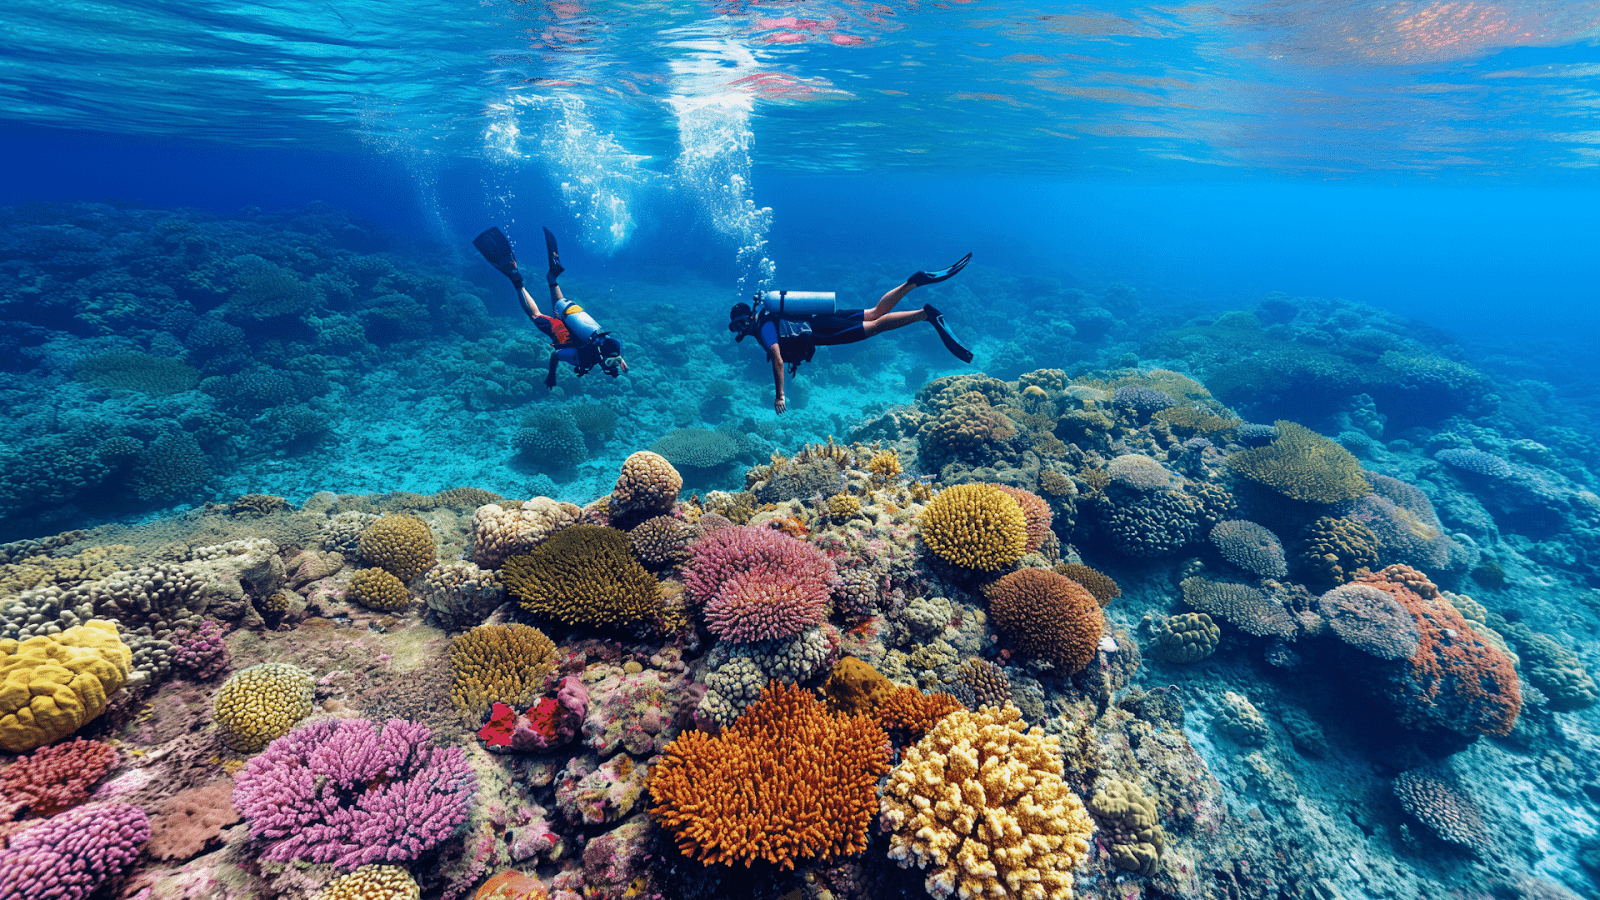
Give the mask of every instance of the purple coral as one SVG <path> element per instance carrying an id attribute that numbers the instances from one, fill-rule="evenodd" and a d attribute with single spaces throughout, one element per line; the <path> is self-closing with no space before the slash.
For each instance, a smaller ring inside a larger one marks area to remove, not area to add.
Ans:
<path id="1" fill-rule="evenodd" d="M 691 546 L 693 558 L 683 569 L 684 582 L 692 598 L 704 603 L 708 629 L 718 636 L 737 643 L 790 638 L 821 622 L 826 616 L 829 593 L 837 572 L 831 560 L 816 547 L 786 534 L 755 526 L 738 526 L 715 530 Z"/>
<path id="2" fill-rule="evenodd" d="M 0 900 L 81 900 L 94 892 L 105 879 L 120 874 L 134 862 L 151 834 L 147 815 L 137 807 L 126 804 L 99 804 L 77 807 L 43 821 L 12 837 L 8 849 L 0 850 Z"/>
<path id="3" fill-rule="evenodd" d="M 263 753 L 250 761 L 236 783 L 233 804 L 250 823 L 252 837 L 269 842 L 262 859 L 283 862 L 302 860 L 350 869 L 369 863 L 393 863 L 413 860 L 449 837 L 467 817 L 476 782 L 461 747 L 428 747 L 432 731 L 417 723 L 392 718 L 381 729 L 365 719 L 311 721 L 272 742 Z"/>
<path id="4" fill-rule="evenodd" d="M 173 661 L 177 668 L 187 673 L 196 681 L 206 681 L 231 668 L 231 662 L 221 627 L 214 621 L 207 619 L 196 629 L 181 627 L 174 632 L 172 641 L 176 646 Z"/>

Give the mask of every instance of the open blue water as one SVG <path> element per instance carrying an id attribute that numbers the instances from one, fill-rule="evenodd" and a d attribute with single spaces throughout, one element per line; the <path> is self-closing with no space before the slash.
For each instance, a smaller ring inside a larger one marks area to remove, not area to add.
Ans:
<path id="1" fill-rule="evenodd" d="M 1348 446 L 1374 471 L 1423 485 L 1448 531 L 1512 575 L 1496 614 L 1557 636 L 1591 668 L 1600 660 L 1593 592 L 1600 579 L 1600 383 L 1592 359 L 1600 333 L 1600 10 L 1598 0 L 1224 0 L 1203 4 L 884 0 L 587 2 L 8 0 L 0 10 L 0 542 L 149 519 L 261 492 L 302 504 L 317 494 L 429 493 L 460 486 L 586 503 L 609 493 L 622 458 L 680 431 L 715 432 L 729 449 L 684 491 L 740 491 L 745 469 L 814 442 L 884 435 L 881 418 L 937 376 L 1061 369 L 1073 378 L 1161 368 L 1236 385 L 1223 399 L 1254 423 L 1292 418 Z M 1591 710 L 1537 718 L 1539 733 L 1457 763 L 1478 790 L 1521 773 L 1496 822 L 1530 810 L 1508 866 L 1541 883 L 1494 882 L 1493 897 L 1600 897 L 1600 727 Z M 838 291 L 841 306 L 866 307 L 912 273 L 972 252 L 971 266 L 903 307 L 936 302 L 978 360 L 961 366 L 922 323 L 854 348 L 826 348 L 792 380 L 788 412 L 774 413 L 771 373 L 753 341 L 734 346 L 724 326 L 729 305 L 765 288 Z M 470 240 L 491 224 L 505 229 L 536 286 L 543 225 L 560 237 L 566 291 L 626 343 L 631 370 L 616 381 L 563 368 L 555 391 L 541 385 L 548 347 Z M 1329 877 L 1347 897 L 1446 896 L 1453 858 L 1403 836 Z M 1242 377 L 1227 354 L 1274 343 L 1352 367 L 1317 383 Z M 1540 503 L 1559 494 L 1559 513 L 1443 466 L 1438 452 L 1473 448 L 1538 471 Z M 540 435 L 583 419 L 587 403 L 615 412 L 616 432 L 586 432 L 557 452 Z M 1284 832 L 1314 842 L 1316 814 L 1368 822 L 1326 803 Z M 1327 800 L 1339 775 L 1299 772 Z M 1387 779 L 1416 759 L 1367 761 Z M 1484 377 L 1440 390 L 1462 366 Z M 1396 351 L 1415 369 L 1383 369 Z M 1488 582 L 1455 584 L 1483 598 Z M 1386 865 L 1408 873 L 1385 888 Z"/>

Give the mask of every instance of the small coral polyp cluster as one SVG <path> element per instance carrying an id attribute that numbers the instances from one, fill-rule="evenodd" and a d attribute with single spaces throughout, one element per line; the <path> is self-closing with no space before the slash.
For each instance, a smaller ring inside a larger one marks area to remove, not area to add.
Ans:
<path id="1" fill-rule="evenodd" d="M 0 599 L 0 746 L 18 758 L 0 767 L 0 896 L 182 896 L 199 884 L 219 898 L 736 898 L 757 880 L 773 897 L 1334 897 L 1343 877 L 1286 834 L 1295 803 L 1340 810 L 1320 838 L 1397 873 L 1396 855 L 1437 841 L 1479 855 L 1451 863 L 1490 879 L 1490 844 L 1514 841 L 1453 755 L 1469 746 L 1500 755 L 1500 738 L 1546 749 L 1544 768 L 1560 773 L 1556 736 L 1600 696 L 1581 655 L 1524 617 L 1466 594 L 1483 562 L 1473 539 L 1447 529 L 1425 491 L 1296 421 L 1251 424 L 1178 372 L 1121 370 L 1080 377 L 1043 369 L 1007 381 L 979 374 L 935 379 L 916 404 L 860 426 L 850 442 L 807 445 L 746 472 L 745 489 L 684 496 L 684 478 L 664 451 L 628 456 L 610 493 L 585 505 L 459 489 L 433 495 L 318 495 L 299 506 L 258 495 L 143 529 L 75 533 L 0 547 L 0 576 L 22 586 Z M 1488 491 L 1516 474 L 1458 452 L 1444 460 Z M 1458 876 L 1418 865 L 1395 876 L 1422 896 Z M 1384 798 L 1343 831 L 1352 784 Z M 1320 760 L 1336 761 L 1337 784 L 1317 780 Z"/>

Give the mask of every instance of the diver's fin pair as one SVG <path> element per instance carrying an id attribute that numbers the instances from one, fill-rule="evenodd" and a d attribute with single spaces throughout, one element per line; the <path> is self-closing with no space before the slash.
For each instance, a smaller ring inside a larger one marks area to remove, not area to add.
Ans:
<path id="1" fill-rule="evenodd" d="M 950 333 L 946 324 L 942 313 L 931 305 L 924 305 L 923 310 L 949 352 L 966 363 L 971 363 L 974 358 L 973 353 Z"/>
<path id="2" fill-rule="evenodd" d="M 493 226 L 476 237 L 473 243 L 488 262 L 508 277 L 517 289 L 522 287 L 523 279 L 518 269 L 514 254 L 507 238 L 499 228 Z M 556 240 L 548 228 L 544 228 L 549 264 L 547 283 L 553 286 L 564 269 L 560 264 Z"/>

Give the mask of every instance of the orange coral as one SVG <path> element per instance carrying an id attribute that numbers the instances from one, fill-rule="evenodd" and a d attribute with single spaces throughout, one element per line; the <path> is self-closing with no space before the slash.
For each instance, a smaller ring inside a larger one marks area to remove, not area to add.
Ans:
<path id="1" fill-rule="evenodd" d="M 1410 668 L 1405 683 L 1419 705 L 1400 709 L 1400 719 L 1410 725 L 1441 724 L 1463 733 L 1505 736 L 1514 728 L 1522 703 L 1518 679 L 1511 658 L 1484 639 L 1450 604 L 1439 599 L 1439 590 L 1421 572 L 1406 566 L 1396 565 L 1355 578 L 1355 583 L 1370 584 L 1389 593 L 1415 618 L 1421 634 L 1417 652 L 1403 664 Z"/>
<path id="2" fill-rule="evenodd" d="M 964 708 L 963 704 L 953 696 L 947 693 L 924 694 L 912 687 L 901 687 L 888 697 L 876 713 L 884 729 L 901 739 L 899 743 L 917 742 L 945 716 Z"/>
<path id="3" fill-rule="evenodd" d="M 682 853 L 704 863 L 751 865 L 757 858 L 792 870 L 797 860 L 828 860 L 865 851 L 869 827 L 877 812 L 877 779 L 889 770 L 889 739 L 876 723 L 865 717 L 833 717 L 811 693 L 799 687 L 772 682 L 757 701 L 719 736 L 687 731 L 666 747 L 659 764 L 652 769 L 648 788 L 656 803 L 650 812 L 673 835 Z"/>

